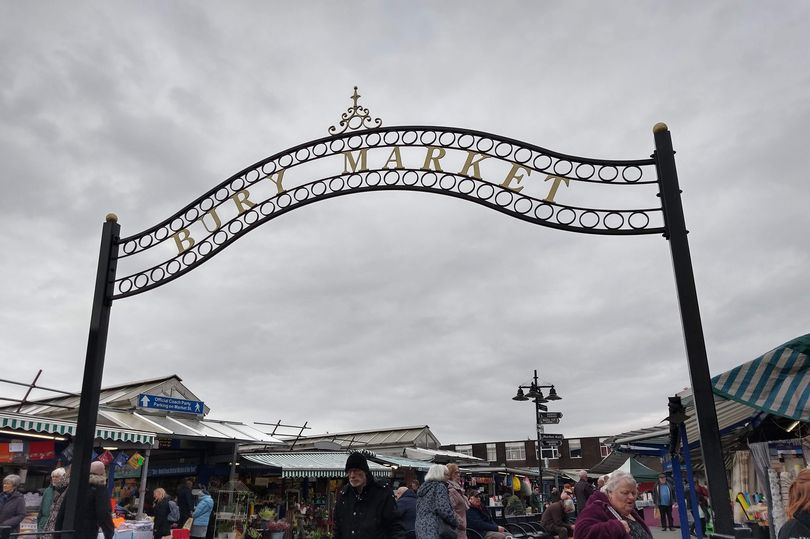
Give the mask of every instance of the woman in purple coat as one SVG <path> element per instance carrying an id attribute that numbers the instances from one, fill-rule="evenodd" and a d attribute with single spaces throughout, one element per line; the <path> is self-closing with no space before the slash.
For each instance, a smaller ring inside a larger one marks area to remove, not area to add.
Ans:
<path id="1" fill-rule="evenodd" d="M 635 502 L 637 495 L 637 485 L 631 474 L 626 472 L 619 471 L 612 473 L 604 488 L 606 493 L 598 491 L 594 492 L 589 499 L 585 508 L 577 518 L 574 528 L 574 539 L 652 539 L 652 534 L 635 507 Z"/>

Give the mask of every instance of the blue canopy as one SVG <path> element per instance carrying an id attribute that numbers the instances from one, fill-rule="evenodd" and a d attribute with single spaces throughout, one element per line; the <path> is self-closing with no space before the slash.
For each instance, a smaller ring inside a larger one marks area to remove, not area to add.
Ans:
<path id="1" fill-rule="evenodd" d="M 810 420 L 810 333 L 792 340 L 751 361 L 741 365 L 712 379 L 714 393 L 772 414 L 802 421 Z"/>

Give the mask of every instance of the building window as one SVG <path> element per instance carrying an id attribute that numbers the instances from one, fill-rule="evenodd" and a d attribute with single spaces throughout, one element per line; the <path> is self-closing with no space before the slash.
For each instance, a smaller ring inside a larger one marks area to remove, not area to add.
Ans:
<path id="1" fill-rule="evenodd" d="M 458 453 L 461 453 L 468 456 L 473 456 L 473 454 L 472 445 L 460 445 L 455 447 L 455 451 Z"/>
<path id="2" fill-rule="evenodd" d="M 487 461 L 492 462 L 497 462 L 497 455 L 496 444 L 492 443 L 488 443 L 486 446 L 487 456 Z"/>
<path id="3" fill-rule="evenodd" d="M 546 459 L 551 459 L 551 460 L 559 458 L 559 451 L 557 446 L 549 447 L 541 447 L 541 458 Z"/>
<path id="4" fill-rule="evenodd" d="M 505 444 L 506 454 L 506 461 L 526 461 L 525 442 L 508 442 Z"/>
<path id="5" fill-rule="evenodd" d="M 599 439 L 600 447 L 600 454 L 602 458 L 604 458 L 608 456 L 612 451 L 610 445 L 609 445 L 604 442 L 608 439 L 606 438 L 601 438 Z"/>
<path id="6" fill-rule="evenodd" d="M 568 441 L 569 453 L 569 457 L 573 459 L 574 458 L 582 458 L 581 439 L 569 439 Z"/>

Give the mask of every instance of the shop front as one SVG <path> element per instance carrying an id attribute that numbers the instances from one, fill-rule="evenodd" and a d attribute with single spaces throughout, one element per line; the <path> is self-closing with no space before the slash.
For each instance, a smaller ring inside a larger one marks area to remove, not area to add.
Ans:
<path id="1" fill-rule="evenodd" d="M 323 452 L 306 452 L 247 453 L 241 455 L 240 480 L 254 492 L 252 528 L 260 529 L 282 519 L 288 523 L 293 531 L 293 535 L 313 538 L 328 537 L 332 527 L 331 517 L 338 492 L 343 485 L 346 476 L 345 465 L 349 451 Z M 394 466 L 382 464 L 369 458 L 369 468 L 375 479 L 390 483 Z"/>

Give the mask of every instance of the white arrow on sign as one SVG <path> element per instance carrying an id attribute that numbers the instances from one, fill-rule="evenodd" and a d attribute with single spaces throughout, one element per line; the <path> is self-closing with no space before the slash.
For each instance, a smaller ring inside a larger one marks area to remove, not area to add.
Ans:
<path id="1" fill-rule="evenodd" d="M 150 402 L 147 396 L 145 395 L 144 395 L 141 401 L 142 406 L 144 407 L 148 407 L 150 403 Z"/>

